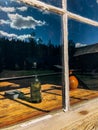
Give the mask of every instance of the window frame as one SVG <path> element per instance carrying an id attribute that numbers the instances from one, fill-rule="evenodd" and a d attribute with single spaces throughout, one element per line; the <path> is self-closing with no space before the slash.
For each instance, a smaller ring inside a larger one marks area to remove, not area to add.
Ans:
<path id="1" fill-rule="evenodd" d="M 45 10 L 51 11 L 51 12 L 62 15 L 62 21 L 63 27 L 62 25 L 63 44 L 64 42 L 63 46 L 64 45 L 63 49 L 64 67 L 64 73 L 63 77 L 64 75 L 65 84 L 63 90 L 62 89 L 63 93 L 62 99 L 63 101 L 63 108 L 64 112 L 68 111 L 70 108 L 70 102 L 69 98 L 70 100 L 69 93 L 69 72 L 68 57 L 68 25 L 67 27 L 68 23 L 68 18 L 70 18 L 74 20 L 76 20 L 80 22 L 88 24 L 94 26 L 98 27 L 98 22 L 91 19 L 86 18 L 77 14 L 71 12 L 67 10 L 67 0 L 62 0 L 62 7 L 58 8 L 60 7 L 56 7 L 52 5 L 50 5 L 46 3 L 42 2 L 38 0 L 17 0 L 20 1 L 24 3 L 32 6 L 35 7 Z"/>

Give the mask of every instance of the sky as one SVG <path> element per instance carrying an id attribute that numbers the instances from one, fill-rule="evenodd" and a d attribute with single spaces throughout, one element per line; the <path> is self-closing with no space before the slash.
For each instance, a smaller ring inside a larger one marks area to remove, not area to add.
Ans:
<path id="1" fill-rule="evenodd" d="M 61 17 L 61 16 L 52 13 L 48 11 L 44 11 L 40 9 L 37 9 L 20 2 L 17 0 L 0 0 L 0 37 L 4 37 L 10 39 L 8 40 L 16 39 L 14 40 L 20 39 L 18 40 L 28 41 L 29 38 L 33 36 L 31 35 L 34 31 L 35 35 L 34 37 L 37 41 L 40 37 L 45 45 L 46 44 L 51 40 L 51 41 L 54 45 L 58 45 L 61 44 L 62 41 L 61 36 L 62 38 L 61 29 L 62 24 Z"/>
<path id="2" fill-rule="evenodd" d="M 94 20 L 98 21 L 98 13 L 97 15 L 98 9 L 98 0 L 67 0 L 67 9 L 72 12 L 80 15 Z"/>
<path id="3" fill-rule="evenodd" d="M 57 45 L 61 44 L 63 40 L 62 39 L 62 18 L 60 15 L 54 14 L 48 11 L 44 11 L 40 9 L 35 8 L 24 4 L 25 3 L 21 3 L 17 0 L 0 0 L 0 37 L 4 37 L 9 39 L 10 40 L 14 39 L 18 40 L 17 39 L 25 41 L 29 41 L 27 40 L 32 37 L 32 35 L 30 35 L 34 32 L 35 33 L 35 37 L 33 36 L 36 40 L 37 42 L 40 37 L 45 45 L 46 44 L 51 40 L 52 44 Z M 68 39 L 74 41 L 77 47 L 93 44 L 98 43 L 98 28 L 93 26 L 82 23 L 75 20 L 69 19 L 68 22 Z M 72 12 L 82 16 L 88 18 L 98 21 L 98 16 L 96 12 L 98 12 L 98 0 L 67 0 L 67 6 L 68 10 Z M 57 3 L 56 0 L 39 0 L 59 7 L 61 7 L 61 0 L 57 0 L 59 1 Z"/>
<path id="4" fill-rule="evenodd" d="M 94 27 L 94 26 L 79 22 L 75 20 L 69 19 L 68 24 L 68 30 L 69 36 L 67 37 L 75 42 L 77 47 L 93 44 L 94 44 L 98 43 L 98 27 Z M 67 6 L 68 10 L 72 12 L 82 16 L 93 20 L 98 21 L 98 0 L 67 0 L 67 4 L 68 4 Z"/>
<path id="5" fill-rule="evenodd" d="M 60 0 L 39 0 L 48 4 L 49 4 L 53 5 L 57 7 L 62 7 L 62 1 Z"/>
<path id="6" fill-rule="evenodd" d="M 76 47 L 79 47 L 89 45 L 98 43 L 98 27 L 97 27 L 84 23 L 74 20 L 70 19 L 68 21 L 68 38 L 69 40 L 73 40 L 76 45 Z"/>

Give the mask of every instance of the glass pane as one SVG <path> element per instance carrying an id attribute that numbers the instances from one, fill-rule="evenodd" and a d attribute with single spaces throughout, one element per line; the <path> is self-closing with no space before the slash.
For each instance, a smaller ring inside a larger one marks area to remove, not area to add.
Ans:
<path id="1" fill-rule="evenodd" d="M 26 120 L 33 117 L 44 113 L 44 114 L 53 110 L 58 109 L 62 107 L 62 88 L 64 81 L 62 74 L 63 63 L 62 46 L 62 17 L 56 14 L 38 9 L 19 2 L 19 1 L 8 0 L 4 1 L 0 0 L 0 104 L 2 104 L 2 107 L 0 107 L 0 111 L 2 111 L 2 120 L 5 120 L 5 112 L 6 114 L 6 118 L 6 122 L 1 121 L 0 128 L 4 127 L 8 123 L 8 125 L 13 125 L 8 122 L 18 123 L 21 120 Z M 10 110 L 15 119 L 14 122 L 10 114 L 7 114 Z M 6 112 L 3 109 L 6 105 Z M 24 115 L 25 119 L 20 115 Z M 10 108 L 12 108 L 13 112 Z"/>
<path id="2" fill-rule="evenodd" d="M 98 28 L 87 24 L 83 23 L 70 19 L 69 18 L 68 25 L 68 34 L 69 44 L 68 42 L 69 48 L 69 62 L 70 74 L 75 76 L 78 80 L 79 86 L 78 84 L 78 89 L 81 88 L 83 89 L 98 90 L 98 57 Z M 98 97 L 98 94 L 97 95 Z"/>
<path id="3" fill-rule="evenodd" d="M 54 6 L 61 7 L 62 7 L 62 0 L 39 0 L 41 1 Z"/>
<path id="4" fill-rule="evenodd" d="M 68 10 L 79 15 L 92 19 L 98 21 L 98 16 L 96 12 L 98 12 L 98 0 L 67 0 L 67 4 Z"/>
<path id="5" fill-rule="evenodd" d="M 20 73 L 16 70 L 28 70 L 28 74 L 27 72 L 26 75 L 30 75 L 34 73 L 30 70 L 34 67 L 33 63 L 37 61 L 37 67 L 42 68 L 40 69 L 44 68 L 44 70 L 51 69 L 51 72 L 54 72 L 53 67 L 54 65 L 59 64 L 61 65 L 62 60 L 60 56 L 61 55 L 60 50 L 62 42 L 61 35 L 61 16 L 52 13 L 39 10 L 15 1 L 7 0 L 6 2 L 2 1 L 0 1 L 1 9 L 0 22 L 1 20 L 0 33 L 1 53 L 2 57 L 1 62 L 1 68 L 0 66 L 1 72 L 1 77 L 8 77 L 7 75 L 2 73 L 6 70 L 9 71 L 9 70 L 13 70 L 17 71 L 17 74 L 14 73 L 14 75 L 10 73 L 9 72 L 9 77 L 14 76 L 21 75 L 21 76 L 25 75 L 24 71 Z"/>

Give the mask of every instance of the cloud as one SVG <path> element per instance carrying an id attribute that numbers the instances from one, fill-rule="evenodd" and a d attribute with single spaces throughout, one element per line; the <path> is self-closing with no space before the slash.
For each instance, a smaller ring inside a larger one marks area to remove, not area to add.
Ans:
<path id="1" fill-rule="evenodd" d="M 8 7 L 0 6 L 0 10 L 7 13 L 9 12 L 12 13 L 10 12 L 15 12 L 17 10 L 13 7 Z"/>
<path id="2" fill-rule="evenodd" d="M 25 41 L 25 40 L 30 38 L 33 37 L 29 34 L 25 35 L 21 35 L 17 37 L 19 39 L 23 41 Z"/>
<path id="3" fill-rule="evenodd" d="M 22 3 L 20 2 L 22 1 L 16 0 L 10 0 L 10 2 Z"/>
<path id="4" fill-rule="evenodd" d="M 0 6 L 0 11 L 2 11 L 7 13 L 11 13 L 16 11 L 15 7 L 8 7 Z M 23 7 L 17 7 L 17 10 L 22 11 L 26 11 L 28 8 L 25 6 L 21 6 Z"/>
<path id="5" fill-rule="evenodd" d="M 46 24 L 45 21 L 43 21 L 37 20 L 30 16 L 24 17 L 23 16 L 16 13 L 17 14 L 8 14 L 8 16 L 11 21 L 10 25 L 11 27 L 19 30 L 24 29 L 31 29 L 31 28 L 35 29 L 37 25 L 38 26 L 42 26 Z"/>
<path id="6" fill-rule="evenodd" d="M 42 12 L 42 14 L 49 14 L 51 13 L 47 10 L 39 9 L 40 12 Z"/>
<path id="7" fill-rule="evenodd" d="M 97 5 L 98 4 L 98 0 L 96 0 Z"/>
<path id="8" fill-rule="evenodd" d="M 4 37 L 10 39 L 8 40 L 17 39 L 23 41 L 27 40 L 32 37 L 30 34 L 22 35 L 10 34 L 6 32 L 2 31 L 0 31 L 0 37 Z"/>
<path id="9" fill-rule="evenodd" d="M 10 20 L 5 20 L 1 19 L 0 21 L 0 25 L 7 24 L 11 23 L 8 21 Z"/>
<path id="10" fill-rule="evenodd" d="M 77 48 L 82 47 L 87 45 L 88 44 L 76 43 L 75 46 Z"/>
<path id="11" fill-rule="evenodd" d="M 18 36 L 15 34 L 10 34 L 6 32 L 2 31 L 0 31 L 0 37 L 4 37 L 9 39 L 12 38 L 16 38 Z"/>
<path id="12" fill-rule="evenodd" d="M 29 8 L 25 7 L 27 6 L 24 6 L 16 8 L 21 11 L 25 11 Z"/>

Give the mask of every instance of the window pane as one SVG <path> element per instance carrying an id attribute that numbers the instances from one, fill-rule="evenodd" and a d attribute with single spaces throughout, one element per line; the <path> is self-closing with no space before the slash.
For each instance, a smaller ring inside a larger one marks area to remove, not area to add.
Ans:
<path id="1" fill-rule="evenodd" d="M 61 32 L 61 16 L 59 15 L 53 14 L 53 13 L 34 8 L 30 6 L 25 5 L 21 3 L 9 0 L 5 1 L 0 1 L 1 9 L 0 21 L 1 21 L 0 31 L 1 55 L 2 56 L 1 61 L 1 77 L 8 77 L 5 73 L 4 75 L 5 69 L 8 73 L 9 70 L 13 72 L 13 70 L 17 71 L 17 73 L 11 74 L 13 73 L 9 73 L 9 77 L 13 76 L 21 75 L 22 76 L 26 74 L 28 75 L 33 74 L 32 69 L 32 67 L 34 67 L 33 63 L 37 61 L 37 67 L 44 70 L 50 69 L 51 71 L 49 72 L 54 72 L 53 67 L 53 66 L 57 64 L 61 65 L 62 61 L 60 49 L 62 45 Z M 22 70 L 28 70 L 28 73 L 23 73 L 26 72 Z M 18 71 L 21 70 L 21 73 Z"/>
<path id="2" fill-rule="evenodd" d="M 69 64 L 70 70 L 73 70 L 73 74 L 75 74 L 78 79 L 79 83 L 79 88 L 81 88 L 81 87 L 85 89 L 98 90 L 98 57 L 98 28 L 87 24 L 75 21 L 76 20 L 69 19 L 68 24 L 68 30 L 69 48 Z"/>
<path id="3" fill-rule="evenodd" d="M 67 0 L 67 4 L 68 10 L 72 12 L 80 15 L 94 20 L 98 21 L 98 16 L 96 12 L 98 12 L 98 1 L 96 0 Z"/>
<path id="4" fill-rule="evenodd" d="M 54 110 L 62 108 L 62 88 L 64 81 L 62 74 L 63 63 L 62 46 L 63 42 L 62 41 L 62 16 L 47 11 L 38 9 L 19 2 L 19 1 L 8 0 L 4 1 L 0 0 L 0 57 L 0 102 L 1 106 L 0 108 L 2 119 L 0 124 L 0 128 L 4 127 L 8 125 L 13 125 L 10 123 L 17 123 L 21 121 L 24 121 L 35 116 L 36 116 L 50 112 Z M 14 117 L 14 122 L 11 116 L 12 114 Z M 6 122 L 2 121 L 6 118 Z M 38 81 L 39 78 L 40 84 Z M 11 111 L 11 115 L 9 111 Z M 41 87 L 40 85 L 41 82 Z M 6 108 L 6 113 L 5 111 Z"/>
<path id="5" fill-rule="evenodd" d="M 61 7 L 62 7 L 62 0 L 39 0 L 41 1 L 54 6 Z"/>

